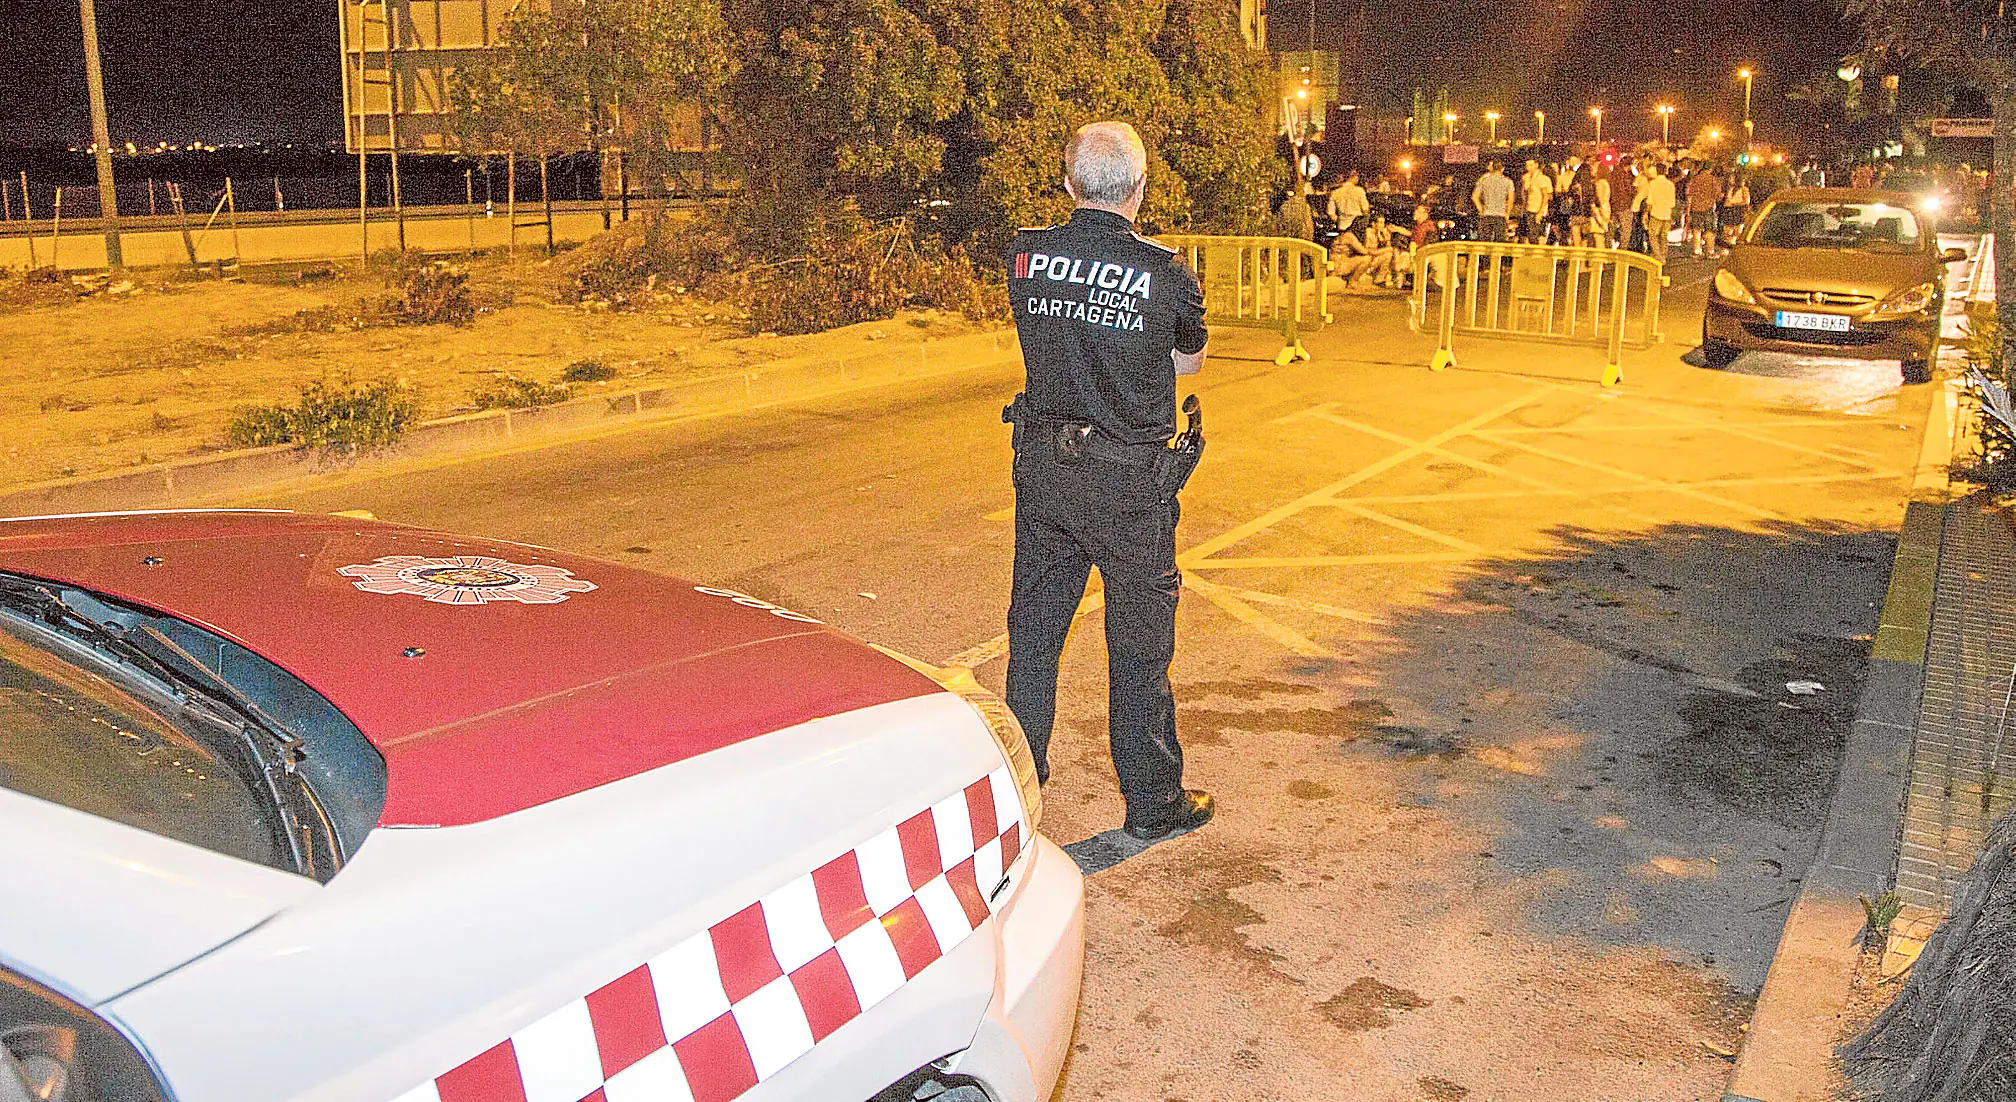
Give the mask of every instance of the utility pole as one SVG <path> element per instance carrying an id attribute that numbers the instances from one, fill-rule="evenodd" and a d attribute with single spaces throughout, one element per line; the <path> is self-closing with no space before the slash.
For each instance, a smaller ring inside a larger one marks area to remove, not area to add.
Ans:
<path id="1" fill-rule="evenodd" d="M 107 112 L 100 58 L 94 0 L 79 0 L 87 83 L 96 155 L 96 171 L 108 266 L 115 270 L 124 268 L 116 192 L 113 173 Z"/>

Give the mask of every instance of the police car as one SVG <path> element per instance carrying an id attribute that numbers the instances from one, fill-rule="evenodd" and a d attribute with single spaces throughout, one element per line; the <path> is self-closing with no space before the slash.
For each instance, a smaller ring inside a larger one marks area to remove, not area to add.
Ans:
<path id="1" fill-rule="evenodd" d="M 1071 1034 L 1082 964 L 1083 880 L 1068 856 L 1037 833 L 1040 793 L 1020 728 L 972 679 L 909 664 L 797 613 L 739 593 L 543 549 L 341 517 L 221 510 L 0 520 L 0 1084 L 0 1100 L 584 1102 L 909 1098 L 949 1089 L 1019 1102 L 1049 1098 Z"/>

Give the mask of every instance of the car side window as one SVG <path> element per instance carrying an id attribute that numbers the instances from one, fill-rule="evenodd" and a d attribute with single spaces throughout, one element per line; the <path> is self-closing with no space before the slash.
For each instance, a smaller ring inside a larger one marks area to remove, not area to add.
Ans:
<path id="1" fill-rule="evenodd" d="M 126 681 L 86 649 L 8 614 L 0 614 L 0 787 L 259 864 L 295 872 L 277 810 L 230 741 L 232 733 L 179 713 L 173 702 Z"/>

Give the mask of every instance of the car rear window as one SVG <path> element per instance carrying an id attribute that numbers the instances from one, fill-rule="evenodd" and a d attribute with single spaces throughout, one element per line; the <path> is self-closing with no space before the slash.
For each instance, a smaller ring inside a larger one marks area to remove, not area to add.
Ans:
<path id="1" fill-rule="evenodd" d="M 277 817 L 218 732 L 207 731 L 171 715 L 169 702 L 152 700 L 91 669 L 88 659 L 73 655 L 9 617 L 0 617 L 0 786 L 81 811 L 263 865 L 287 868 Z"/>
<path id="2" fill-rule="evenodd" d="M 1918 251 L 1921 247 L 1921 228 L 1915 213 L 1906 208 L 1881 202 L 1791 201 L 1773 203 L 1751 230 L 1748 240 L 1752 244 L 1782 248 L 1856 249 L 1872 251 Z"/>

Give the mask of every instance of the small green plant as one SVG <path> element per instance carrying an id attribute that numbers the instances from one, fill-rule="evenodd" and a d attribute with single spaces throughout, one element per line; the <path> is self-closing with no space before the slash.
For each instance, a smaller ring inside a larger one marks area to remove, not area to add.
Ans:
<path id="1" fill-rule="evenodd" d="M 1897 891 L 1891 890 L 1881 894 L 1873 901 L 1862 895 L 1857 898 L 1865 913 L 1865 926 L 1863 934 L 1865 945 L 1879 948 L 1887 944 L 1887 940 L 1891 927 L 1903 908 L 1903 902 Z"/>
<path id="2" fill-rule="evenodd" d="M 562 383 L 588 383 L 605 381 L 615 378 L 617 373 L 615 369 L 597 360 L 581 360 L 570 364 L 563 372 L 561 377 Z"/>
<path id="3" fill-rule="evenodd" d="M 496 377 L 473 392 L 472 399 L 478 409 L 484 410 L 502 408 L 528 408 L 555 404 L 566 401 L 571 395 L 568 386 L 547 384 L 506 374 Z"/>
<path id="4" fill-rule="evenodd" d="M 386 379 L 360 384 L 320 380 L 300 386 L 300 401 L 292 406 L 278 403 L 237 408 L 227 427 L 227 436 L 235 446 L 250 447 L 288 444 L 353 448 L 389 444 L 396 440 L 417 416 L 417 403 L 409 389 Z"/>

